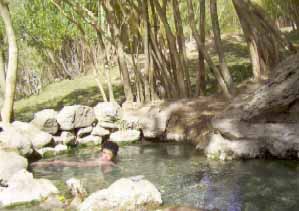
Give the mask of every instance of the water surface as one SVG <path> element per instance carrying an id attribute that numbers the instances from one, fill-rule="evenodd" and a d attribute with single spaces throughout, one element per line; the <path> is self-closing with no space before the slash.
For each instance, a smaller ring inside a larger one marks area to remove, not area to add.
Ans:
<path id="1" fill-rule="evenodd" d="M 266 161 L 262 160 L 240 161 L 223 162 L 207 160 L 204 156 L 195 151 L 193 145 L 167 144 L 150 144 L 126 146 L 120 149 L 118 167 L 107 173 L 103 173 L 100 168 L 54 167 L 40 167 L 33 169 L 35 177 L 49 179 L 53 181 L 63 194 L 66 189 L 64 183 L 67 179 L 74 177 L 81 180 L 89 193 L 105 188 L 121 177 L 128 177 L 138 175 L 143 175 L 157 187 L 161 190 L 163 202 L 167 205 L 172 205 L 176 204 L 211 209 L 217 208 L 222 211 L 295 211 L 299 210 L 299 161 Z M 94 159 L 99 155 L 99 149 L 84 149 L 76 150 L 69 154 L 56 157 L 58 159 L 84 162 L 85 160 Z"/>

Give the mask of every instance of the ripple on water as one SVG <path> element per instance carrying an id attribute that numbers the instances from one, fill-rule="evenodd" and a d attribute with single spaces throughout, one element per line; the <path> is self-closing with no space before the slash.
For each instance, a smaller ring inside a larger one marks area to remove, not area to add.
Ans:
<path id="1" fill-rule="evenodd" d="M 266 211 L 290 211 L 299 209 L 299 163 L 291 161 L 261 161 L 263 160 L 221 162 L 205 160 L 206 158 L 194 151 L 193 147 L 188 145 L 172 144 L 157 144 L 135 145 L 122 147 L 120 151 L 120 160 L 116 169 L 104 175 L 99 168 L 41 167 L 33 169 L 35 176 L 41 178 L 46 178 L 51 180 L 62 190 L 67 190 L 63 182 L 70 178 L 75 177 L 81 180 L 90 193 L 103 188 L 107 187 L 116 180 L 122 177 L 127 177 L 137 175 L 143 175 L 160 189 L 164 203 L 170 205 L 175 204 L 212 209 L 217 208 L 222 211 Z M 83 149 L 79 151 L 75 150 L 72 154 L 62 155 L 56 159 L 78 161 L 82 161 L 96 158 L 99 153 L 99 149 Z"/>

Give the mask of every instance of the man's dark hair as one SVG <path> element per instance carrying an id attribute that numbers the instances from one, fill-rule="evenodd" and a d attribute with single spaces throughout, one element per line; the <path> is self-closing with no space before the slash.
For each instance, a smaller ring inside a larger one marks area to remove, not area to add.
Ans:
<path id="1" fill-rule="evenodd" d="M 111 141 L 104 141 L 102 144 L 102 151 L 103 149 L 107 149 L 111 150 L 114 156 L 114 158 L 117 154 L 119 149 L 119 146 L 115 143 Z"/>

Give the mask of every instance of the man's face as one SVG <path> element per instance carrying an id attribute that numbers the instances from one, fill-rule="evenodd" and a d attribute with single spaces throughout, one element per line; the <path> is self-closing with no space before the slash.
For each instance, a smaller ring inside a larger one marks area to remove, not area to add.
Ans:
<path id="1" fill-rule="evenodd" d="M 101 156 L 101 160 L 106 161 L 112 161 L 113 157 L 113 154 L 111 150 L 107 149 L 104 148 L 102 151 Z"/>

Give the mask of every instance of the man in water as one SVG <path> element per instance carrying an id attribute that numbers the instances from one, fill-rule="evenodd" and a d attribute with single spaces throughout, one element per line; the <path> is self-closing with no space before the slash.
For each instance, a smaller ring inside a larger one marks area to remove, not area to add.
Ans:
<path id="1" fill-rule="evenodd" d="M 102 169 L 104 173 L 109 171 L 112 167 L 116 166 L 115 162 L 116 162 L 118 150 L 119 150 L 119 146 L 115 143 L 111 141 L 104 141 L 102 144 L 101 154 L 99 158 L 95 160 L 80 162 L 67 161 L 57 160 L 46 162 L 36 162 L 31 164 L 31 166 L 38 166 L 57 165 L 61 166 L 78 167 L 93 167 L 100 166 Z"/>

